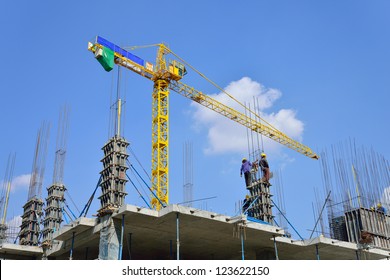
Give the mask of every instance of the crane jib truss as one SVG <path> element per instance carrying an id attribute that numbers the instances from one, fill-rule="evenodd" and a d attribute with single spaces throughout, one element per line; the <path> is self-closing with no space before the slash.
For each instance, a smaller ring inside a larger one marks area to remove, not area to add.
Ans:
<path id="1" fill-rule="evenodd" d="M 251 118 L 240 112 L 183 83 L 180 80 L 186 72 L 184 67 L 177 61 L 171 61 L 167 67 L 165 59 L 165 55 L 171 53 L 169 49 L 163 44 L 157 44 L 153 46 L 159 46 L 155 65 L 142 59 L 137 56 L 99 36 L 97 36 L 94 43 L 88 42 L 88 50 L 93 52 L 106 71 L 112 70 L 114 64 L 124 67 L 154 82 L 152 114 L 152 189 L 159 199 L 151 195 L 151 203 L 153 208 L 160 210 L 162 202 L 168 204 L 169 202 L 168 182 L 169 162 L 168 158 L 169 136 L 169 90 L 174 91 L 242 125 L 308 157 L 314 159 L 320 158 L 310 148 L 291 138 L 275 128 L 259 121 Z"/>

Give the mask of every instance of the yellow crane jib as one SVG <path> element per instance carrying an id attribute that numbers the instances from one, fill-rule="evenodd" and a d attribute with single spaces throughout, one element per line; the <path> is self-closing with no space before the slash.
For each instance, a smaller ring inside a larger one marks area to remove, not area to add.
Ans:
<path id="1" fill-rule="evenodd" d="M 267 123 L 258 116 L 259 121 L 251 118 L 225 105 L 205 94 L 181 82 L 181 80 L 187 73 L 184 61 L 163 44 L 152 45 L 158 47 L 157 55 L 155 65 L 146 61 L 139 57 L 99 36 L 97 36 L 94 43 L 88 42 L 88 50 L 94 53 L 95 57 L 106 71 L 111 71 L 115 64 L 126 68 L 154 82 L 152 97 L 152 169 L 151 188 L 155 195 L 151 195 L 151 203 L 153 207 L 158 210 L 162 207 L 162 203 L 169 203 L 168 181 L 169 163 L 168 157 L 169 139 L 169 90 L 172 90 L 246 127 L 296 151 L 310 158 L 315 159 L 320 158 L 310 148 L 292 139 Z M 171 54 L 181 61 L 173 60 L 166 61 L 166 55 Z M 201 76 L 213 84 L 216 85 L 205 77 L 202 73 Z M 200 73 L 188 64 L 185 64 L 197 72 Z"/>

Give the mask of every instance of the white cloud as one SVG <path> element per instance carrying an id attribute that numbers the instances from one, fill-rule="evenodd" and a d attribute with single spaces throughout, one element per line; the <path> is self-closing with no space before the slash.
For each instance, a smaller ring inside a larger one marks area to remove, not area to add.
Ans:
<path id="1" fill-rule="evenodd" d="M 11 190 L 13 192 L 23 189 L 28 189 L 30 182 L 31 174 L 22 174 L 12 179 Z M 2 183 L 3 185 L 3 182 Z"/>
<path id="2" fill-rule="evenodd" d="M 284 133 L 290 137 L 299 140 L 297 141 L 302 141 L 302 136 L 304 128 L 304 123 L 296 118 L 296 112 L 290 109 L 281 109 L 276 113 L 272 113 L 269 115 L 265 115 L 264 119 L 271 124 L 276 128 Z"/>
<path id="3" fill-rule="evenodd" d="M 259 83 L 250 79 L 248 76 L 241 79 L 230 83 L 224 90 L 234 97 L 242 103 L 251 103 L 251 107 L 252 111 L 260 112 L 261 117 L 276 128 L 292 138 L 301 141 L 304 128 L 304 123 L 296 118 L 296 111 L 289 109 L 281 109 L 277 112 L 265 113 L 264 110 L 269 109 L 273 106 L 276 100 L 280 98 L 282 94 L 279 90 L 265 87 Z M 211 154 L 219 154 L 233 152 L 237 152 L 246 155 L 248 142 L 247 137 L 247 129 L 243 126 L 230 120 L 215 112 L 194 102 L 195 111 L 193 116 L 195 120 L 196 128 L 205 127 L 208 132 L 208 142 L 204 153 Z M 209 95 L 220 102 L 240 112 L 245 113 L 244 108 L 224 93 Z M 276 153 L 280 153 L 281 145 L 263 136 L 264 148 L 267 152 Z M 253 134 L 255 143 L 261 143 L 261 137 Z M 254 98 L 256 101 L 256 106 L 254 109 Z"/>

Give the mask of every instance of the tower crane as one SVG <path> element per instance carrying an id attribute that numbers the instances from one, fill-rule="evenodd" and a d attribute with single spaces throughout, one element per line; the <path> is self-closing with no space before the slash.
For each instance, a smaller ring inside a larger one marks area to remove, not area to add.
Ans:
<path id="1" fill-rule="evenodd" d="M 282 132 L 278 130 L 254 113 L 260 121 L 254 119 L 230 107 L 225 105 L 196 89 L 181 82 L 181 80 L 187 72 L 184 61 L 175 54 L 164 44 L 151 45 L 158 47 L 155 65 L 143 59 L 97 35 L 95 42 L 88 42 L 88 50 L 94 53 L 95 57 L 107 72 L 111 71 L 115 64 L 128 69 L 154 82 L 152 97 L 152 162 L 151 190 L 157 195 L 151 197 L 151 204 L 153 208 L 159 210 L 163 203 L 168 204 L 169 200 L 168 176 L 169 166 L 168 156 L 169 140 L 169 90 L 174 91 L 242 125 L 306 156 L 313 159 L 320 158 L 310 148 L 297 141 L 292 139 Z M 165 59 L 168 54 L 176 56 L 179 60 Z"/>

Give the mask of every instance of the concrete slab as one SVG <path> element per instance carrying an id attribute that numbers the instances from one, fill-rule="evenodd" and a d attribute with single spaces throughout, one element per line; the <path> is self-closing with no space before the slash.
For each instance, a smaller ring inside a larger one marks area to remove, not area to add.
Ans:
<path id="1" fill-rule="evenodd" d="M 216 213 L 178 205 L 171 205 L 159 211 L 136 207 L 131 205 L 124 205 L 113 217 L 121 220 L 123 216 L 125 221 L 125 241 L 124 248 L 132 248 L 124 252 L 124 257 L 134 257 L 144 259 L 163 259 L 176 258 L 177 246 L 177 215 L 179 215 L 179 229 L 180 253 L 181 259 L 241 259 L 241 241 L 236 224 L 240 222 L 246 225 L 244 232 L 244 247 L 245 255 L 254 259 L 257 253 L 265 248 L 273 250 L 272 236 L 282 236 L 284 233 L 282 229 L 274 226 L 245 221 L 245 216 L 232 217 Z"/>
<path id="2" fill-rule="evenodd" d="M 284 237 L 284 232 L 281 228 L 270 225 L 249 220 L 244 216 L 233 217 L 189 207 L 178 205 L 171 205 L 158 211 L 132 205 L 124 205 L 112 216 L 120 226 L 123 218 L 124 228 L 123 259 L 157 259 L 175 259 L 179 250 L 180 259 L 206 260 L 210 259 L 227 260 L 242 259 L 242 252 L 241 231 L 244 238 L 244 253 L 245 259 L 275 259 L 275 243 L 277 247 L 279 259 L 292 260 L 301 260 L 316 259 L 316 245 L 321 260 L 331 259 L 333 260 L 356 259 L 356 244 L 334 240 L 329 238 L 321 237 L 303 241 L 297 241 Z M 75 234 L 73 259 L 97 259 L 99 252 L 99 238 L 102 227 L 101 218 L 91 219 L 83 218 L 72 223 L 58 232 L 53 243 L 58 242 L 50 253 L 48 258 L 69 259 L 73 231 Z M 371 249 L 358 252 L 361 259 L 381 259 L 389 257 L 389 252 L 377 249 Z"/>
<path id="3" fill-rule="evenodd" d="M 276 238 L 278 249 L 280 259 L 293 259 L 304 260 L 317 259 L 317 251 L 320 260 L 347 260 L 366 259 L 375 260 L 389 258 L 390 256 L 390 252 L 389 251 L 373 248 L 363 250 L 359 250 L 357 244 L 348 242 L 341 241 L 321 236 L 320 236 L 312 239 L 303 241 L 299 240 L 293 240 L 289 238 L 281 237 Z"/>
<path id="4" fill-rule="evenodd" d="M 78 235 L 83 232 L 94 227 L 96 223 L 96 219 L 94 218 L 88 218 L 82 217 L 72 222 L 61 227 L 59 231 L 54 233 L 53 235 L 53 239 L 63 241 L 72 238 L 73 234 Z"/>
<path id="5" fill-rule="evenodd" d="M 41 247 L 35 246 L 30 246 L 20 245 L 9 243 L 3 243 L 1 247 L 0 248 L 0 257 L 3 259 L 22 259 L 26 260 L 31 259 L 42 259 L 43 251 Z"/>
<path id="6" fill-rule="evenodd" d="M 69 259 L 73 241 L 73 252 L 71 253 L 75 255 L 74 259 L 92 259 L 87 255 L 93 256 L 93 258 L 97 258 L 98 249 L 99 245 L 99 232 L 95 232 L 97 224 L 98 218 L 88 218 L 82 217 L 68 224 L 63 226 L 58 232 L 53 234 L 53 247 L 47 251 L 48 258 L 63 259 Z M 72 240 L 74 235 L 74 240 Z"/>

